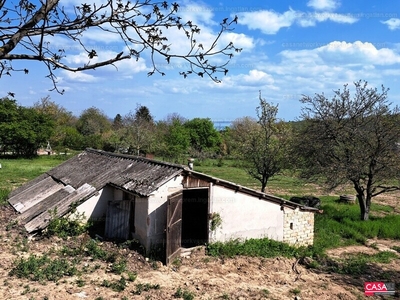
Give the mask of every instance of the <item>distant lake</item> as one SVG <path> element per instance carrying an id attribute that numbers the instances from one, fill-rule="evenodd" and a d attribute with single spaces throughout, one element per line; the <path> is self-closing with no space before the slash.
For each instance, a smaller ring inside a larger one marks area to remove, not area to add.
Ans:
<path id="1" fill-rule="evenodd" d="M 218 130 L 222 130 L 227 127 L 230 127 L 232 125 L 233 121 L 227 120 L 213 120 L 214 128 Z"/>

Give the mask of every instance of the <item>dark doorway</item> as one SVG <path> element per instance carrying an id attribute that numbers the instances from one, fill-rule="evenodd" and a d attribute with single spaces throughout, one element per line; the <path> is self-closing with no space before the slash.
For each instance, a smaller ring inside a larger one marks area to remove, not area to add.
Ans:
<path id="1" fill-rule="evenodd" d="M 183 191 L 182 218 L 182 247 L 188 248 L 206 244 L 208 241 L 208 187 L 203 189 L 189 189 Z"/>

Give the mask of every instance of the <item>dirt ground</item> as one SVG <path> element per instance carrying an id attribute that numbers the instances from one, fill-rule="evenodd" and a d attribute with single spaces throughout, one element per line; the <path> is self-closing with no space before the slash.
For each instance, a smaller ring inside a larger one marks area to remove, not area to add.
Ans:
<path id="1" fill-rule="evenodd" d="M 41 283 L 8 275 L 15 260 L 33 253 L 40 255 L 50 251 L 54 252 L 69 242 L 54 237 L 28 241 L 18 228 L 10 228 L 13 212 L 10 207 L 0 209 L 0 299 L 113 299 L 176 299 L 177 292 L 181 291 L 182 298 L 191 300 L 190 295 L 194 295 L 194 299 L 364 299 L 363 282 L 368 281 L 381 281 L 381 274 L 393 274 L 389 282 L 396 282 L 400 288 L 400 257 L 389 264 L 371 264 L 367 273 L 357 278 L 349 276 L 323 272 L 307 268 L 295 259 L 278 258 L 268 259 L 250 257 L 216 258 L 206 256 L 203 249 L 194 251 L 190 257 L 182 259 L 181 263 L 173 264 L 167 267 L 158 262 L 149 261 L 137 252 L 127 249 L 121 249 L 110 243 L 103 245 L 118 252 L 128 260 L 127 270 L 138 273 L 134 282 L 127 281 L 125 289 L 120 292 L 113 291 L 110 287 L 103 286 L 104 280 L 110 282 L 119 280 L 121 276 L 110 272 L 110 264 L 88 258 L 81 263 L 91 272 L 84 272 L 79 276 L 65 277 L 57 282 Z M 365 246 L 352 246 L 328 251 L 331 257 L 340 257 L 347 253 L 373 253 L 379 250 L 387 250 L 395 245 L 400 247 L 400 241 L 372 240 Z M 381 299 L 375 296 L 368 299 Z M 140 283 L 142 290 L 139 295 Z M 387 203 L 388 199 L 382 199 Z M 396 299 L 400 298 L 397 294 Z"/>

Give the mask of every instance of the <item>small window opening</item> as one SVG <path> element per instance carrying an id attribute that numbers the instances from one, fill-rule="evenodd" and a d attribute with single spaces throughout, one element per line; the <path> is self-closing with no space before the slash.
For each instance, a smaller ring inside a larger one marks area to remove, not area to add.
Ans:
<path id="1" fill-rule="evenodd" d="M 293 230 L 293 222 L 291 222 L 290 225 L 290 229 Z"/>

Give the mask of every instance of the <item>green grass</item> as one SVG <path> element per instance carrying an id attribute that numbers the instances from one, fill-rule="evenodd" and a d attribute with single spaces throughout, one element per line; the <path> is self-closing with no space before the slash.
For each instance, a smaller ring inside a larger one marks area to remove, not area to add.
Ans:
<path id="1" fill-rule="evenodd" d="M 314 247 L 321 249 L 328 249 L 342 246 L 358 244 L 364 244 L 367 239 L 375 238 L 390 239 L 400 239 L 400 216 L 392 213 L 393 209 L 389 206 L 379 205 L 372 205 L 370 220 L 361 222 L 360 217 L 359 205 L 353 205 L 344 204 L 336 202 L 337 197 L 329 196 L 331 197 L 321 197 L 323 214 L 315 214 L 315 228 Z M 386 212 L 387 214 L 380 217 L 374 216 L 374 212 Z"/>
<path id="2" fill-rule="evenodd" d="M 248 175 L 245 170 L 242 169 L 235 165 L 230 161 L 230 164 L 223 165 L 222 167 L 219 167 L 215 164 L 209 163 L 203 163 L 200 165 L 195 165 L 194 170 L 205 174 L 236 183 L 240 185 L 249 187 L 254 188 L 260 188 L 261 186 L 259 182 Z"/>
<path id="3" fill-rule="evenodd" d="M 40 175 L 61 163 L 72 156 L 60 156 L 41 156 L 31 159 L 18 159 L 4 158 L 0 157 L 0 163 L 2 167 L 0 170 L 0 190 L 10 190 L 21 185 L 26 182 Z"/>
<path id="4" fill-rule="evenodd" d="M 300 250 L 286 244 L 265 238 L 263 239 L 250 239 L 243 241 L 237 239 L 229 241 L 224 243 L 220 242 L 213 243 L 207 246 L 207 250 L 208 254 L 212 256 L 221 256 L 232 257 L 238 255 L 265 257 L 265 258 L 281 256 L 288 257 L 292 257 L 296 255 Z"/>

